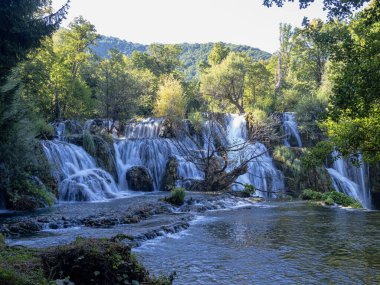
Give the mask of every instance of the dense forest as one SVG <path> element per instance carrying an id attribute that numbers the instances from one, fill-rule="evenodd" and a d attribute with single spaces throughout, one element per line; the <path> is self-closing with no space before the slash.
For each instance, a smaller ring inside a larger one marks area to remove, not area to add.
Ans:
<path id="1" fill-rule="evenodd" d="M 373 1 L 363 10 L 347 20 L 332 19 L 326 23 L 318 19 L 306 20 L 302 29 L 285 24 L 280 25 L 279 51 L 272 55 L 253 48 L 222 43 L 169 45 L 155 44 L 144 46 L 97 35 L 95 26 L 82 17 L 76 18 L 66 29 L 48 25 L 50 30 L 44 34 L 36 28 L 30 31 L 31 41 L 30 47 L 13 48 L 11 42 L 2 46 L 1 82 L 2 86 L 1 109 L 1 192 L 11 208 L 25 196 L 37 196 L 47 203 L 52 203 L 51 194 L 40 187 L 37 177 L 46 176 L 46 167 L 41 167 L 41 159 L 36 153 L 37 139 L 48 139 L 54 137 L 54 131 L 50 122 L 67 119 L 106 118 L 115 121 L 124 121 L 134 118 L 154 116 L 167 116 L 176 119 L 199 119 L 199 113 L 207 112 L 251 113 L 255 122 L 269 122 L 275 113 L 288 111 L 297 112 L 300 132 L 305 139 L 307 149 L 303 164 L 311 166 L 321 165 L 333 150 L 354 159 L 362 156 L 365 161 L 376 165 L 380 158 L 379 68 L 380 64 L 379 49 L 379 1 Z M 41 6 L 40 14 L 49 11 L 49 6 Z M 12 10 L 15 18 L 23 16 Z M 6 36 L 7 32 L 3 26 L 2 33 Z"/>
<path id="2" fill-rule="evenodd" d="M 182 70 L 186 79 L 190 80 L 199 75 L 198 64 L 207 60 L 207 58 L 213 47 L 213 43 L 199 44 L 194 44 L 184 43 L 178 45 L 181 51 L 179 57 L 182 66 Z M 138 44 L 112 37 L 100 36 L 96 41 L 94 45 L 90 47 L 91 51 L 102 58 L 109 57 L 109 51 L 114 49 L 119 51 L 128 56 L 131 56 L 133 52 L 147 52 L 149 48 L 149 45 Z M 271 55 L 268 53 L 259 49 L 247 46 L 221 43 L 222 44 L 234 52 L 244 52 L 251 56 L 255 60 L 263 60 L 268 59 Z"/>

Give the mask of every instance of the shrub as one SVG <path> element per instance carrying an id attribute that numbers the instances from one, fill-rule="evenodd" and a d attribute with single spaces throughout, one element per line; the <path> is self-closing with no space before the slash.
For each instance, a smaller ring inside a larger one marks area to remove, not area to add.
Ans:
<path id="1" fill-rule="evenodd" d="M 322 198 L 326 204 L 330 203 L 332 199 L 333 203 L 346 207 L 358 208 L 362 208 L 361 204 L 357 201 L 351 197 L 343 193 L 335 191 L 330 191 L 332 192 L 328 192 L 324 193 Z"/>
<path id="2" fill-rule="evenodd" d="M 185 189 L 180 187 L 177 187 L 171 190 L 171 194 L 170 196 L 165 198 L 164 200 L 169 203 L 177 206 L 181 206 L 184 202 L 185 198 Z"/>
<path id="3" fill-rule="evenodd" d="M 83 136 L 83 147 L 88 153 L 92 155 L 96 154 L 96 147 L 93 136 L 89 131 L 84 131 Z"/>
<path id="4" fill-rule="evenodd" d="M 244 184 L 244 191 L 243 189 L 244 193 L 248 196 L 252 196 L 250 195 L 255 194 L 256 190 L 254 185 L 248 184 Z"/>
<path id="5" fill-rule="evenodd" d="M 54 138 L 55 134 L 55 131 L 53 126 L 49 124 L 47 124 L 42 118 L 36 120 L 34 126 L 36 133 L 36 138 L 47 140 Z"/>
<path id="6" fill-rule="evenodd" d="M 315 191 L 311 189 L 305 189 L 300 196 L 301 199 L 306 200 L 314 200 L 312 201 L 322 200 L 322 193 Z"/>

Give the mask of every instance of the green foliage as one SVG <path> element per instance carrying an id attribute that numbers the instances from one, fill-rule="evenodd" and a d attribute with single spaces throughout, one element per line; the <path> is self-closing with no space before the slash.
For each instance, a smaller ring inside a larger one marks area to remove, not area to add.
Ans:
<path id="1" fill-rule="evenodd" d="M 244 184 L 244 188 L 243 192 L 248 196 L 252 196 L 251 195 L 255 194 L 256 190 L 254 185 L 248 184 Z"/>
<path id="2" fill-rule="evenodd" d="M 9 285 L 30 285 L 39 284 L 43 285 L 48 284 L 48 280 L 44 276 L 40 260 L 36 251 L 25 248 L 9 247 L 4 247 L 0 251 L 0 284 Z"/>
<path id="3" fill-rule="evenodd" d="M 211 66 L 219 64 L 227 57 L 231 50 L 222 43 L 220 42 L 214 44 L 212 49 L 208 56 L 208 62 Z"/>
<path id="4" fill-rule="evenodd" d="M 380 35 L 380 2 L 372 1 L 370 5 L 362 11 L 348 24 L 341 24 L 341 35 L 331 48 L 333 62 L 331 66 L 332 96 L 330 97 L 329 118 L 323 125 L 330 140 L 344 156 L 356 155 L 360 152 L 363 153 L 364 160 L 371 162 L 376 162 L 380 160 L 380 129 L 379 125 L 380 117 L 380 103 L 379 99 L 380 81 L 379 69 L 380 63 L 379 51 L 380 47 L 379 39 Z"/>
<path id="5" fill-rule="evenodd" d="M 307 169 L 309 169 L 323 165 L 324 162 L 330 157 L 332 152 L 334 151 L 334 147 L 332 143 L 328 141 L 322 141 L 318 143 L 312 148 L 307 150 L 305 154 L 302 158 L 302 165 Z"/>
<path id="6" fill-rule="evenodd" d="M 96 147 L 94 139 L 92 134 L 88 131 L 84 131 L 83 134 L 83 147 L 87 152 L 93 156 L 96 154 Z"/>
<path id="7" fill-rule="evenodd" d="M 148 57 L 148 50 L 149 46 L 128 42 L 117 38 L 102 36 L 96 41 L 95 46 L 91 46 L 91 50 L 98 56 L 102 58 L 109 57 L 109 51 L 113 49 L 120 51 L 124 54 L 133 58 L 137 64 L 143 67 L 149 62 Z M 179 58 L 182 64 L 180 68 L 184 73 L 186 80 L 190 80 L 198 78 L 199 74 L 198 68 L 201 63 L 209 67 L 207 62 L 208 56 L 213 48 L 214 44 L 210 43 L 202 44 L 192 44 L 184 43 L 179 45 L 181 51 L 179 55 Z M 227 49 L 236 52 L 240 52 L 247 53 L 254 61 L 268 59 L 271 54 L 253 47 L 239 45 L 220 43 Z"/>
<path id="8" fill-rule="evenodd" d="M 62 279 L 79 284 L 139 284 L 168 285 L 172 284 L 175 274 L 168 276 L 151 277 L 145 268 L 137 261 L 135 256 L 131 252 L 130 247 L 120 242 L 103 239 L 87 239 L 81 238 L 68 245 L 40 250 L 40 252 L 26 248 L 10 247 L 4 247 L 0 252 L 0 283 L 6 285 L 32 285 L 37 284 L 41 285 L 54 284 L 56 279 Z"/>
<path id="9" fill-rule="evenodd" d="M 323 139 L 323 133 L 321 129 L 319 124 L 322 120 L 326 119 L 327 113 L 327 102 L 319 99 L 313 96 L 303 98 L 297 103 L 295 108 L 297 116 L 296 117 L 298 125 L 298 129 L 303 141 L 303 146 L 312 146 Z"/>
<path id="10" fill-rule="evenodd" d="M 155 115 L 160 117 L 163 116 L 169 117 L 173 122 L 177 122 L 185 117 L 186 106 L 186 102 L 183 93 L 183 89 L 180 82 L 172 77 L 164 78 L 162 85 L 160 85 L 157 95 L 157 99 L 156 104 L 154 110 Z"/>
<path id="11" fill-rule="evenodd" d="M 339 0 L 326 0 L 322 3 L 324 4 L 324 9 L 328 11 L 328 17 L 331 19 L 338 17 L 339 18 L 345 18 L 349 16 L 356 10 L 360 8 L 371 0 L 347 0 L 343 1 Z M 294 0 L 263 0 L 263 5 L 270 7 L 274 4 L 278 6 L 278 7 L 282 7 L 286 2 L 294 2 Z M 314 2 L 314 0 L 299 0 L 299 8 L 302 9 L 307 8 L 310 4 Z"/>
<path id="12" fill-rule="evenodd" d="M 221 63 L 210 67 L 201 77 L 201 92 L 205 99 L 211 107 L 211 110 L 216 111 L 222 110 L 224 112 L 229 111 L 241 113 L 244 113 L 244 102 L 245 80 L 247 71 L 246 68 L 246 57 L 240 54 L 234 53 L 230 53 Z"/>
<path id="13" fill-rule="evenodd" d="M 42 38 L 53 33 L 58 28 L 60 23 L 65 16 L 68 8 L 67 4 L 54 15 L 50 15 L 45 18 L 43 18 L 49 11 L 48 7 L 49 1 L 45 0 L 28 1 L 22 0 L 4 0 L 0 6 L 0 15 L 2 15 L 0 30 L 0 36 L 2 40 L 2 44 L 0 56 L 0 86 L 3 85 L 12 68 L 19 62 L 24 59 L 30 50 L 39 46 Z"/>
<path id="14" fill-rule="evenodd" d="M 185 190 L 186 189 L 177 187 L 171 190 L 171 194 L 170 196 L 165 198 L 164 200 L 167 202 L 176 206 L 180 206 L 184 203 L 185 199 Z"/>
<path id="15" fill-rule="evenodd" d="M 0 250 L 3 250 L 5 247 L 5 236 L 2 234 L 0 234 Z"/>
<path id="16" fill-rule="evenodd" d="M 47 140 L 53 138 L 55 134 L 55 132 L 54 127 L 50 124 L 46 123 L 46 121 L 42 118 L 37 118 L 34 122 L 34 126 L 36 134 L 36 138 L 41 139 Z"/>
<path id="17" fill-rule="evenodd" d="M 202 129 L 202 125 L 204 120 L 202 113 L 198 112 L 188 113 L 188 120 L 190 121 L 191 125 L 195 130 L 198 133 L 200 133 Z"/>
<path id="18" fill-rule="evenodd" d="M 342 193 L 335 191 L 328 192 L 324 193 L 319 192 L 309 189 L 305 189 L 300 196 L 300 198 L 304 200 L 319 201 L 323 201 L 326 205 L 331 206 L 335 204 L 340 205 L 344 207 L 358 208 L 362 208 L 362 207 L 359 202 L 352 198 Z"/>
<path id="19" fill-rule="evenodd" d="M 317 201 L 322 200 L 323 194 L 319 192 L 314 191 L 311 189 L 305 189 L 300 196 L 300 198 L 304 200 L 308 200 Z"/>

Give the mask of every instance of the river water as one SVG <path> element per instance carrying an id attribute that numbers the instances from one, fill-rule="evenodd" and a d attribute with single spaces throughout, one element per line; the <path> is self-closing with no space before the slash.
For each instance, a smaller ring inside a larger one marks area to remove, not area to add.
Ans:
<path id="1" fill-rule="evenodd" d="M 302 202 L 282 203 L 258 204 L 252 207 L 206 213 L 194 221 L 189 229 L 178 234 L 162 237 L 145 243 L 134 251 L 147 268 L 155 274 L 177 272 L 177 276 L 174 284 L 380 284 L 380 212 L 311 206 Z"/>

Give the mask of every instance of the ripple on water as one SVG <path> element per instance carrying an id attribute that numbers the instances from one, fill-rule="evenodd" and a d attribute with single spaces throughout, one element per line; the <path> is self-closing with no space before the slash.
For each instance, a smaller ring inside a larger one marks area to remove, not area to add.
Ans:
<path id="1" fill-rule="evenodd" d="M 380 236 L 380 212 L 351 211 L 318 207 L 311 207 L 302 203 L 276 203 L 274 208 L 253 207 L 219 212 L 206 213 L 196 222 L 178 239 L 164 237 L 152 246 L 147 245 L 136 250 L 139 257 L 150 270 L 157 274 L 162 272 L 167 274 L 175 270 L 178 276 L 174 284 L 380 284 L 380 240 L 375 237 Z"/>

